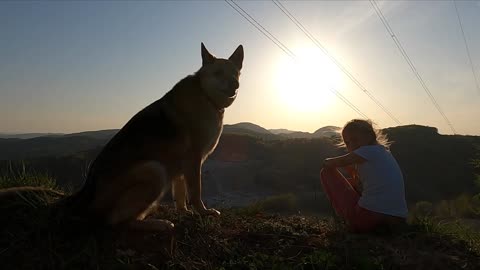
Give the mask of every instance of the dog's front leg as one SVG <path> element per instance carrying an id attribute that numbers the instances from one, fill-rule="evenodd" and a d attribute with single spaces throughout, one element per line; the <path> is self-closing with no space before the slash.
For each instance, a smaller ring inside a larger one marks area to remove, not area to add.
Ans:
<path id="1" fill-rule="evenodd" d="M 187 209 L 186 200 L 186 185 L 183 174 L 180 176 L 175 178 L 172 182 L 172 192 L 175 204 L 176 210 L 181 213 L 190 213 L 191 211 Z"/>
<path id="2" fill-rule="evenodd" d="M 220 212 L 213 208 L 207 209 L 204 204 L 201 198 L 201 159 L 194 159 L 186 161 L 185 166 L 185 178 L 187 190 L 188 197 L 194 211 L 198 212 L 199 214 L 206 215 L 220 215 Z"/>

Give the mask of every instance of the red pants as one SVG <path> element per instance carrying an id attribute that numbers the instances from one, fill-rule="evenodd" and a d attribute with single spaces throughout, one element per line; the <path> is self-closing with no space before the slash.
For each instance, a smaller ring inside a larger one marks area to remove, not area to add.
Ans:
<path id="1" fill-rule="evenodd" d="M 380 225 L 389 223 L 389 218 L 395 218 L 386 215 L 368 210 L 359 206 L 358 203 L 360 195 L 353 187 L 347 179 L 336 169 L 332 169 L 322 169 L 321 174 L 321 182 L 324 190 L 337 214 L 338 215 L 346 220 L 353 232 L 370 232 Z"/>

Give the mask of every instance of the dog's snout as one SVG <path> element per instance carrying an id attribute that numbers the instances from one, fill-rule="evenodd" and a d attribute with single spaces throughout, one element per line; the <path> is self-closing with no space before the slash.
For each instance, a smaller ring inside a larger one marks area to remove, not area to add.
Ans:
<path id="1" fill-rule="evenodd" d="M 236 80 L 229 80 L 227 83 L 227 88 L 223 91 L 230 97 L 235 96 L 239 87 L 239 82 Z"/>
<path id="2" fill-rule="evenodd" d="M 238 89 L 239 87 L 239 82 L 236 80 L 231 80 L 229 83 L 230 88 L 233 89 Z"/>

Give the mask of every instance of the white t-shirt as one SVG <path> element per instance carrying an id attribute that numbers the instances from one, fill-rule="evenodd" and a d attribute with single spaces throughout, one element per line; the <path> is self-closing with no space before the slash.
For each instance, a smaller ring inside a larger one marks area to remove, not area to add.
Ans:
<path id="1" fill-rule="evenodd" d="M 358 172 L 363 188 L 361 197 L 358 203 L 360 207 L 376 212 L 399 217 L 407 217 L 408 211 L 405 196 L 405 192 L 403 176 L 400 167 L 390 152 L 382 145 L 367 145 L 359 148 L 353 151 L 356 155 L 363 157 L 366 161 L 358 165 Z"/>

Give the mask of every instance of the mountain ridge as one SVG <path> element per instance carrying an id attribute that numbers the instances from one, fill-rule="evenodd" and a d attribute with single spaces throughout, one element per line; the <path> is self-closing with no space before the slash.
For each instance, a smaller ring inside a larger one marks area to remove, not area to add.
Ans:
<path id="1" fill-rule="evenodd" d="M 84 136 L 92 137 L 97 138 L 103 138 L 108 137 L 110 138 L 121 129 L 103 129 L 101 130 L 92 130 L 70 133 L 4 133 L 0 133 L 0 139 L 30 139 L 40 137 L 61 137 Z M 224 133 L 255 133 L 271 135 L 288 134 L 313 134 L 318 131 L 323 129 L 330 128 L 338 128 L 333 126 L 328 126 L 322 127 L 313 133 L 302 131 L 296 131 L 282 128 L 278 129 L 267 129 L 261 126 L 251 122 L 241 122 L 233 124 L 224 124 Z"/>

